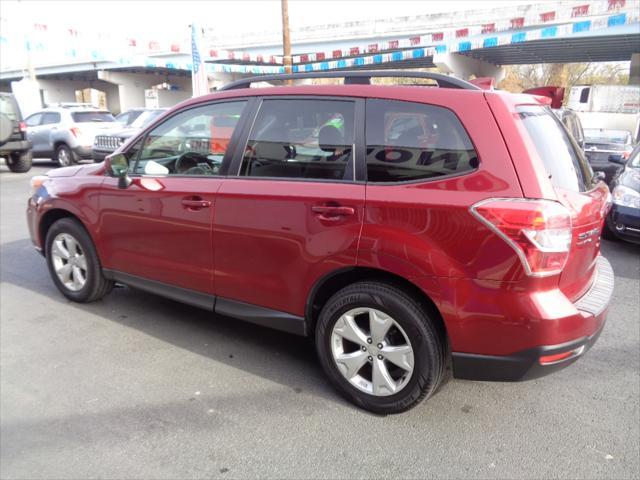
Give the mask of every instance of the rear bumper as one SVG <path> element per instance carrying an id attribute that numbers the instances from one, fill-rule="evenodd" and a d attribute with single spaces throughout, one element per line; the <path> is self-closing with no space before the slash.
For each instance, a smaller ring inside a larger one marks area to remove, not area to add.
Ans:
<path id="1" fill-rule="evenodd" d="M 72 148 L 73 151 L 76 156 L 80 159 L 92 159 L 92 149 L 91 147 L 81 146 L 77 146 Z"/>
<path id="2" fill-rule="evenodd" d="M 559 344 L 538 346 L 507 355 L 481 355 L 469 353 L 452 352 L 454 377 L 462 379 L 490 381 L 519 381 L 532 379 L 546 375 L 566 367 L 574 362 L 593 346 L 603 329 L 614 286 L 614 274 L 609 262 L 603 257 L 598 257 L 596 277 L 589 291 L 573 304 L 584 318 L 585 323 L 590 321 L 599 326 L 596 331 L 588 335 Z"/>
<path id="3" fill-rule="evenodd" d="M 0 155 L 7 155 L 16 152 L 22 152 L 30 150 L 32 147 L 31 142 L 26 140 L 21 141 L 10 141 L 3 144 L 0 148 Z"/>

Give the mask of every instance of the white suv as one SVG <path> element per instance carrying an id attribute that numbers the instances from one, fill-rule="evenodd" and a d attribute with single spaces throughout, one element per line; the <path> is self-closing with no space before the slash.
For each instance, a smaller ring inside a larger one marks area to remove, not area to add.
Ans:
<path id="1" fill-rule="evenodd" d="M 50 107 L 30 115 L 25 121 L 27 128 L 27 137 L 32 143 L 34 157 L 50 157 L 61 166 L 67 166 L 81 159 L 92 159 L 92 145 L 97 134 L 122 128 L 110 112 L 102 110 L 83 104 L 64 104 L 57 107 Z"/>

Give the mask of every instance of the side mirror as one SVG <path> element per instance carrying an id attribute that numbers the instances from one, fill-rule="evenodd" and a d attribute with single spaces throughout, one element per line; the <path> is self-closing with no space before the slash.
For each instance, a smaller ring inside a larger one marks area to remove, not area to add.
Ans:
<path id="1" fill-rule="evenodd" d="M 118 188 L 125 189 L 130 185 L 132 181 L 128 174 L 129 164 L 128 160 L 124 154 L 119 153 L 106 157 L 105 162 L 108 175 L 115 178 L 118 178 Z"/>
<path id="2" fill-rule="evenodd" d="M 626 161 L 621 154 L 612 154 L 608 156 L 608 161 L 614 163 L 621 165 L 626 165 Z"/>

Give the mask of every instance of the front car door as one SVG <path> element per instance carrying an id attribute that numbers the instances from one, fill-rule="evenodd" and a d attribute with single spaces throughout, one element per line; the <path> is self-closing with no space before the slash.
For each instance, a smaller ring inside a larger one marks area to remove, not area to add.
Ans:
<path id="1" fill-rule="evenodd" d="M 25 119 L 25 123 L 27 127 L 27 138 L 32 144 L 32 150 L 34 155 L 43 152 L 43 148 L 40 132 L 44 127 L 40 127 L 43 117 L 43 113 L 34 113 Z"/>
<path id="2" fill-rule="evenodd" d="M 364 127 L 357 119 L 356 111 L 365 110 L 360 100 L 327 98 L 280 98 L 262 100 L 249 132 L 245 131 L 229 175 L 218 192 L 214 222 L 215 272 L 217 294 L 216 311 L 222 313 L 255 312 L 244 317 L 260 324 L 258 310 L 265 309 L 303 317 L 308 293 L 316 281 L 333 270 L 356 265 L 359 234 L 363 220 L 365 187 L 363 182 L 355 182 L 356 156 L 365 154 L 355 149 L 357 135 L 364 135 Z M 303 326 L 299 323 L 291 329 L 303 334 Z"/>
<path id="3" fill-rule="evenodd" d="M 118 188 L 118 179 L 106 177 L 100 203 L 101 257 L 105 268 L 116 278 L 134 285 L 150 281 L 154 281 L 155 288 L 165 293 L 175 292 L 180 300 L 212 307 L 202 295 L 214 295 L 212 221 L 217 191 L 220 187 L 226 162 L 230 161 L 227 150 L 248 103 L 245 99 L 204 105 L 181 111 L 166 119 L 133 144 L 126 153 L 130 159 L 131 185 L 125 189 Z M 225 123 L 225 128 L 220 131 L 215 125 Z"/>
<path id="4" fill-rule="evenodd" d="M 51 136 L 58 130 L 61 119 L 60 113 L 56 112 L 44 112 L 41 123 L 35 136 L 35 140 L 38 144 L 39 151 L 48 153 L 49 154 L 53 154 L 54 148 L 54 143 Z"/>

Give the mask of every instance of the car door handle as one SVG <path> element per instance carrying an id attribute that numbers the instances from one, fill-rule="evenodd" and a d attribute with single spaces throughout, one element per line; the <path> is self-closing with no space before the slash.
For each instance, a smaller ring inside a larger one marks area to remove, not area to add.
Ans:
<path id="1" fill-rule="evenodd" d="M 355 215 L 355 210 L 353 207 L 345 206 L 317 205 L 311 207 L 312 212 L 318 214 L 318 217 L 324 220 L 335 221 L 340 219 L 340 217 L 351 215 Z"/>
<path id="2" fill-rule="evenodd" d="M 203 208 L 207 208 L 211 206 L 211 202 L 207 200 L 204 200 L 200 198 L 186 198 L 181 201 L 182 205 L 188 209 L 193 210 L 198 210 Z"/>

